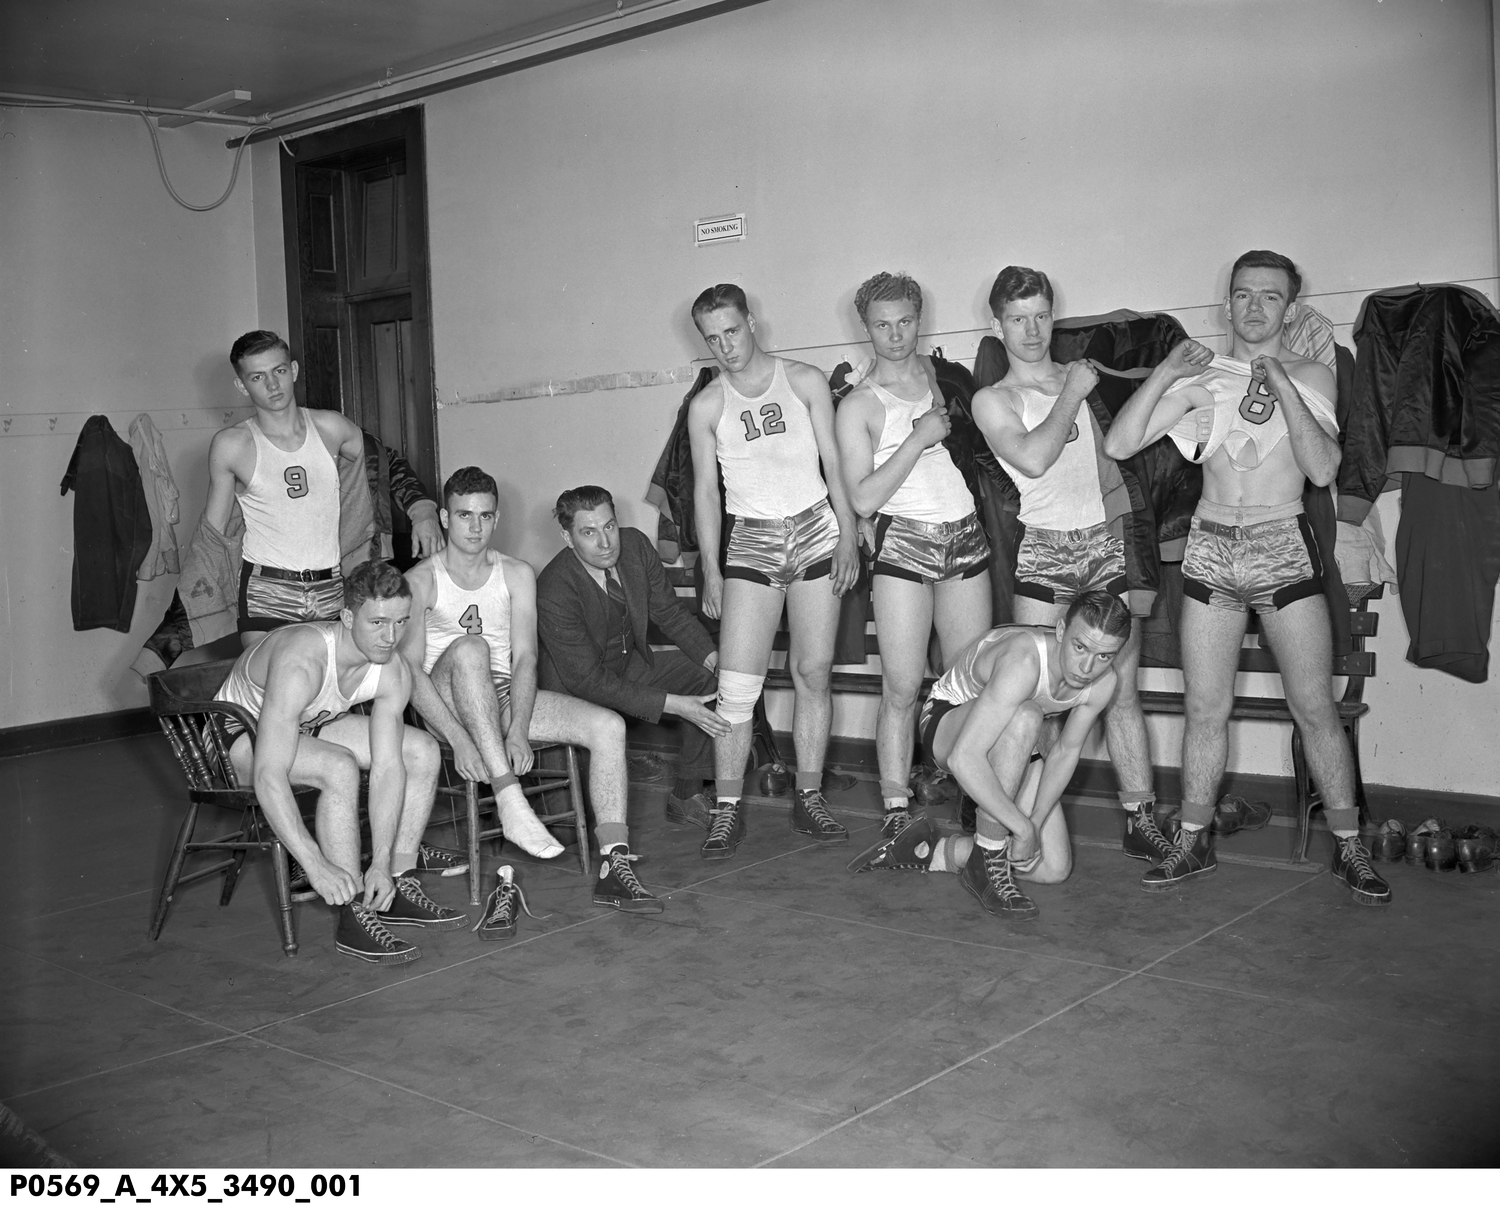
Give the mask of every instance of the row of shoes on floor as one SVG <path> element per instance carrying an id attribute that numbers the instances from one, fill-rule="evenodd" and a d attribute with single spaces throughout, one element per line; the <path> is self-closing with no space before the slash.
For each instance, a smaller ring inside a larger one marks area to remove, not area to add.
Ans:
<path id="1" fill-rule="evenodd" d="M 422 957 L 419 947 L 391 933 L 392 928 L 413 927 L 429 931 L 460 930 L 470 922 L 468 914 L 437 903 L 424 892 L 418 876 L 454 877 L 468 872 L 469 862 L 458 852 L 422 842 L 416 867 L 394 880 L 396 893 L 385 910 L 376 911 L 357 900 L 341 906 L 335 946 L 339 952 L 367 962 L 383 964 L 409 963 Z M 638 859 L 624 845 L 617 845 L 601 858 L 600 870 L 593 887 L 593 903 L 627 912 L 662 912 L 664 904 L 642 887 L 631 865 Z M 513 937 L 520 911 L 534 918 L 512 867 L 506 864 L 497 870 L 497 884 L 472 928 L 483 942 Z M 295 903 L 318 899 L 301 864 L 289 858 L 291 900 Z"/>
<path id="2" fill-rule="evenodd" d="M 1412 865 L 1420 864 L 1433 871 L 1474 873 L 1492 870 L 1496 866 L 1497 832 L 1491 827 L 1472 824 L 1454 831 L 1435 816 L 1410 829 L 1401 820 L 1391 819 L 1381 824 L 1370 845 L 1371 856 L 1378 861 L 1390 863 L 1402 861 Z"/>

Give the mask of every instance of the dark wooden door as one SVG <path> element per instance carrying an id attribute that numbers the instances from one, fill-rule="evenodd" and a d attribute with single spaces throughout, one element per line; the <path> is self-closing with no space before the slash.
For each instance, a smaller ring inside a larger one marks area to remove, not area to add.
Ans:
<path id="1" fill-rule="evenodd" d="M 288 236 L 288 283 L 293 353 L 300 362 L 304 404 L 338 410 L 407 459 L 435 498 L 437 467 L 425 209 L 425 177 L 420 110 L 414 109 L 294 140 L 282 159 L 284 220 Z M 392 508 L 398 543 L 406 529 L 405 514 Z"/>

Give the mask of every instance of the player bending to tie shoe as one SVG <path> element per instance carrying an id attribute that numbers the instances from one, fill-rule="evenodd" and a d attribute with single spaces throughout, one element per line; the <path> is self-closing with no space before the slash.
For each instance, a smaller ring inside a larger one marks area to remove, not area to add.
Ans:
<path id="1" fill-rule="evenodd" d="M 977 805 L 977 834 L 942 837 L 925 813 L 898 835 L 874 847 L 856 870 L 903 869 L 958 872 L 962 885 L 988 913 L 1016 920 L 1034 919 L 1038 906 L 1015 885 L 1016 877 L 1037 883 L 1061 883 L 1072 871 L 1071 847 L 1059 800 L 1075 770 L 1087 735 L 1114 697 L 1118 683 L 1113 664 L 1130 633 L 1130 612 L 1115 594 L 1091 590 L 1076 597 L 1054 627 L 1001 626 L 990 630 L 960 652 L 949 670 L 937 681 L 921 713 L 920 730 L 924 748 L 937 766 L 950 772 Z M 1066 713 L 1061 729 L 1044 756 L 1038 749 L 1046 718 Z"/>

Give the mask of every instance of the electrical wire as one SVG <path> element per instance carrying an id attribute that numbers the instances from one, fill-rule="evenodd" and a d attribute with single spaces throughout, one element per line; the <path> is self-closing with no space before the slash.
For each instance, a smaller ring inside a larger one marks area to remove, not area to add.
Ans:
<path id="1" fill-rule="evenodd" d="M 228 200 L 234 189 L 243 154 L 247 146 L 250 135 L 259 130 L 271 130 L 270 125 L 259 123 L 249 128 L 241 139 L 235 155 L 227 188 L 218 199 L 207 205 L 196 205 L 185 200 L 177 193 L 168 176 L 157 130 L 146 112 L 139 112 L 140 116 L 145 123 L 151 138 L 162 181 L 170 196 L 182 207 L 195 212 L 206 212 L 217 208 Z"/>

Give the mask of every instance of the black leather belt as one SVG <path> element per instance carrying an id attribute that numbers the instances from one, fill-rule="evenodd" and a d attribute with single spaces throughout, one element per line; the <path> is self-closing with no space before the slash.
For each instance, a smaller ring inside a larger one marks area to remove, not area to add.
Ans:
<path id="1" fill-rule="evenodd" d="M 266 566 L 259 566 L 247 562 L 250 566 L 252 573 L 266 578 L 284 581 L 305 582 L 313 582 L 328 581 L 334 578 L 339 572 L 337 568 L 295 571 Z"/>

